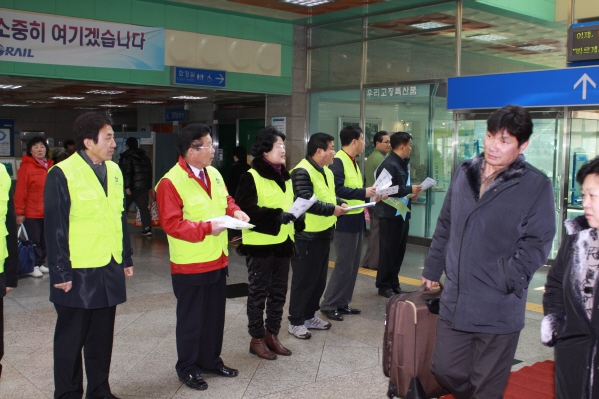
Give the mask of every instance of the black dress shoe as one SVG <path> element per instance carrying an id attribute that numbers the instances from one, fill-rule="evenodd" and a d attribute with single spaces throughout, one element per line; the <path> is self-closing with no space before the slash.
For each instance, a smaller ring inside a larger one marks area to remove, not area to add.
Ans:
<path id="1" fill-rule="evenodd" d="M 185 377 L 179 377 L 179 380 L 187 386 L 193 389 L 198 390 L 205 390 L 208 388 L 208 384 L 204 381 L 200 374 L 191 374 Z"/>
<path id="2" fill-rule="evenodd" d="M 238 370 L 231 368 L 228 367 L 224 365 L 213 371 L 215 373 L 224 377 L 230 377 L 228 378 L 237 377 L 238 375 Z"/>
<path id="3" fill-rule="evenodd" d="M 339 313 L 346 314 L 360 314 L 361 312 L 361 310 L 360 309 L 352 308 L 348 306 L 344 306 L 346 307 L 340 307 L 337 309 Z"/>
<path id="4" fill-rule="evenodd" d="M 395 295 L 397 295 L 396 294 L 393 289 L 385 289 L 383 290 L 379 290 L 378 293 L 381 296 L 385 296 L 383 297 L 389 298 Z"/>
<path id="5" fill-rule="evenodd" d="M 342 321 L 344 320 L 342 315 L 336 310 L 321 310 L 321 313 L 326 317 L 329 319 L 337 321 Z"/>
<path id="6" fill-rule="evenodd" d="M 121 399 L 110 393 L 109 393 L 104 396 L 103 396 L 99 399 Z M 94 398 L 90 396 L 86 396 L 86 399 L 87 399 Z"/>
<path id="7" fill-rule="evenodd" d="M 396 294 L 402 294 L 400 293 L 405 292 L 400 288 L 402 287 L 394 287 L 396 288 L 392 288 L 393 292 Z"/>

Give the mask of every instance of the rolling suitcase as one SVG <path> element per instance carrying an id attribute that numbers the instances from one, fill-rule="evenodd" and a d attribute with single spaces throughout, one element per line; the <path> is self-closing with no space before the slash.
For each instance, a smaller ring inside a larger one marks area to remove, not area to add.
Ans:
<path id="1" fill-rule="evenodd" d="M 436 335 L 436 328 L 439 299 L 441 294 L 441 289 L 426 290 L 423 284 L 418 291 L 400 294 L 389 298 L 386 307 L 386 317 L 383 348 L 383 373 L 390 378 L 387 395 L 390 399 L 396 396 L 407 399 L 422 399 L 437 398 L 446 393 L 437 382 L 430 369 Z"/>

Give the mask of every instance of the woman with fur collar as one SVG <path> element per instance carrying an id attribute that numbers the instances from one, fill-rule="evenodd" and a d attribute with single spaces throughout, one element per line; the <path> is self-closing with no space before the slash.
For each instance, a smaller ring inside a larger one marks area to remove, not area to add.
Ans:
<path id="1" fill-rule="evenodd" d="M 543 344 L 554 347 L 555 361 L 555 381 L 556 399 L 594 399 L 599 398 L 599 360 L 597 348 L 599 340 L 599 293 L 597 289 L 599 281 L 599 194 L 599 156 L 583 166 L 578 172 L 576 179 L 582 187 L 582 204 L 585 215 L 565 221 L 567 235 L 562 243 L 555 261 L 548 274 L 543 301 L 545 316 L 541 325 L 541 340 Z"/>
<path id="2" fill-rule="evenodd" d="M 237 251 L 240 255 L 245 256 L 248 269 L 249 290 L 247 299 L 248 331 L 251 338 L 249 352 L 267 360 L 275 360 L 278 355 L 290 356 L 292 352 L 281 344 L 278 338 L 287 291 L 290 259 L 295 254 L 294 229 L 295 216 L 287 212 L 293 203 L 293 192 L 290 175 L 285 166 L 286 156 L 284 141 L 285 135 L 270 125 L 259 132 L 250 152 L 254 158 L 251 164 L 252 168 L 241 176 L 235 197 L 236 203 L 251 219 L 255 227 L 251 230 L 244 230 L 242 234 L 243 240 Z M 266 307 L 266 320 L 264 320 L 264 311 Z"/>

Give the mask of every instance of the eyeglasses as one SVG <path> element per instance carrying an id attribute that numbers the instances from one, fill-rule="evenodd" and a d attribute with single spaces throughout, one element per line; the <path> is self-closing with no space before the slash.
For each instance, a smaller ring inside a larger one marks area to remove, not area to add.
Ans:
<path id="1" fill-rule="evenodd" d="M 192 146 L 190 147 L 198 151 L 202 149 L 216 150 L 216 146 L 214 145 L 210 145 L 212 146 Z"/>
<path id="2" fill-rule="evenodd" d="M 283 144 L 277 144 L 279 145 L 275 145 L 272 147 L 278 148 L 283 150 L 287 147 Z"/>

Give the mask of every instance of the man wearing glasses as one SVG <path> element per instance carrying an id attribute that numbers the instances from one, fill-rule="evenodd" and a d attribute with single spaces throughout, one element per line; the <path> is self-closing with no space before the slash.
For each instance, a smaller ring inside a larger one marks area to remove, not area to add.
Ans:
<path id="1" fill-rule="evenodd" d="M 379 131 L 374 135 L 373 140 L 375 144 L 375 148 L 367 158 L 364 165 L 366 186 L 370 187 L 374 186 L 375 181 L 375 174 L 376 170 L 391 150 L 390 138 L 387 131 Z M 372 210 L 369 211 L 370 219 L 370 229 L 367 247 L 365 255 L 362 261 L 362 267 L 374 270 L 378 270 L 379 258 L 379 219 Z"/>
<path id="2" fill-rule="evenodd" d="M 226 229 L 222 222 L 207 220 L 226 215 L 248 222 L 249 218 L 236 204 L 228 193 L 221 174 L 210 165 L 215 155 L 209 127 L 203 124 L 190 124 L 178 134 L 178 150 L 180 155 L 177 163 L 159 182 L 156 189 L 161 224 L 168 237 L 173 290 L 177 300 L 177 315 L 176 340 L 178 359 L 175 367 L 180 381 L 192 389 L 205 390 L 208 386 L 200 373 L 213 373 L 226 377 L 236 377 L 239 371 L 225 366 L 220 356 L 222 345 L 225 315 L 226 289 L 226 276 L 228 272 L 228 243 Z"/>

